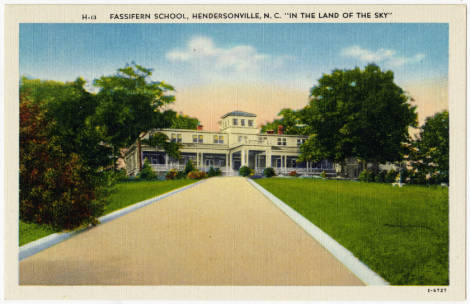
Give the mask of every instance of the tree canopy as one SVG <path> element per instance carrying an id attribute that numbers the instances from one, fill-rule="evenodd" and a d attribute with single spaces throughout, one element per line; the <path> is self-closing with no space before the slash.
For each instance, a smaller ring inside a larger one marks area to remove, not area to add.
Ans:
<path id="1" fill-rule="evenodd" d="M 376 64 L 368 64 L 363 71 L 359 67 L 351 70 L 333 70 L 331 74 L 325 74 L 319 79 L 318 84 L 312 87 L 309 104 L 301 112 L 302 121 L 307 124 L 311 135 L 301 149 L 301 159 L 317 161 L 323 159 L 328 159 L 334 161 L 342 161 L 349 157 L 355 157 L 367 162 L 378 163 L 401 160 L 405 152 L 403 144 L 410 141 L 408 129 L 417 125 L 416 107 L 411 104 L 412 100 L 399 86 L 394 83 L 394 75 L 392 71 L 382 71 Z"/>
<path id="2" fill-rule="evenodd" d="M 91 118 L 92 123 L 101 131 L 106 143 L 112 145 L 117 152 L 119 148 L 127 147 L 135 141 L 142 132 L 155 128 L 170 127 L 170 121 L 161 110 L 162 106 L 172 103 L 174 100 L 174 96 L 169 94 L 174 90 L 172 86 L 160 81 L 151 81 L 152 70 L 148 69 L 136 64 L 132 64 L 118 70 L 116 74 L 109 76 L 103 76 L 93 82 L 99 89 L 97 96 L 99 103 L 95 113 Z"/>
<path id="3" fill-rule="evenodd" d="M 296 135 L 300 135 L 307 134 L 308 130 L 306 125 L 303 124 L 300 111 L 293 110 L 288 108 L 283 108 L 278 114 L 281 118 L 267 123 L 261 127 L 261 132 L 265 133 L 270 130 L 277 132 L 279 126 L 282 125 L 284 134 Z"/>
<path id="4" fill-rule="evenodd" d="M 449 174 L 449 114 L 447 110 L 445 110 L 425 119 L 425 123 L 420 127 L 420 131 L 415 140 L 411 145 L 412 149 L 410 159 L 413 167 L 419 172 L 432 176 L 439 175 L 441 180 L 444 182 L 448 182 Z"/>

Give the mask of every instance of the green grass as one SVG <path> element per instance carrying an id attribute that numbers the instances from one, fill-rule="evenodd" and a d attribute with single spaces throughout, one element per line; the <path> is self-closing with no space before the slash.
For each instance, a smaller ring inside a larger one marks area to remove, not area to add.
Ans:
<path id="1" fill-rule="evenodd" d="M 363 183 L 348 181 L 305 179 L 286 179 L 273 178 L 255 180 L 262 186 L 289 205 L 340 243 L 387 281 L 394 285 L 449 285 L 448 258 L 448 189 L 444 187 L 406 186 L 401 188 L 393 187 L 389 184 Z"/>
<path id="2" fill-rule="evenodd" d="M 45 225 L 41 225 L 34 223 L 27 223 L 20 220 L 19 223 L 19 245 L 21 246 L 35 240 L 56 232 L 52 227 Z"/>
<path id="3" fill-rule="evenodd" d="M 104 215 L 114 211 L 128 206 L 135 203 L 160 195 L 170 191 L 193 183 L 198 180 L 180 179 L 182 180 L 153 181 L 136 181 L 120 183 L 116 185 L 108 199 L 108 203 L 105 208 Z"/>
<path id="4" fill-rule="evenodd" d="M 187 185 L 197 181 L 198 180 L 191 180 L 184 179 L 180 180 L 156 181 L 133 181 L 120 183 L 116 184 L 112 190 L 110 195 L 107 200 L 107 204 L 104 211 L 104 215 L 133 204 L 165 193 L 170 191 Z M 19 245 L 21 246 L 30 242 L 46 236 L 53 233 L 58 232 L 49 226 L 45 225 L 41 225 L 34 223 L 27 223 L 20 220 L 19 223 Z"/>

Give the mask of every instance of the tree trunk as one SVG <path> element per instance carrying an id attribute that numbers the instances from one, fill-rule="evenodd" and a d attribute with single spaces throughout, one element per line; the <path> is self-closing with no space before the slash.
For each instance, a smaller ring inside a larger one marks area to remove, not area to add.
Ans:
<path id="1" fill-rule="evenodd" d="M 141 146 L 141 142 L 140 135 L 137 140 L 138 159 L 139 169 L 139 173 L 142 169 L 142 163 Z"/>

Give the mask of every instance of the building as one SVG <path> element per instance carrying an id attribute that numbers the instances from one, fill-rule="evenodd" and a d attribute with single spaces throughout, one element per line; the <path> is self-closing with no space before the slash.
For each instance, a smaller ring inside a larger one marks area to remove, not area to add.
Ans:
<path id="1" fill-rule="evenodd" d="M 147 140 L 152 134 L 159 132 L 166 134 L 171 141 L 181 144 L 181 159 L 171 159 L 163 150 L 145 145 L 141 145 L 141 161 L 148 159 L 154 171 L 161 174 L 171 169 L 183 170 L 187 161 L 191 159 L 195 167 L 206 172 L 211 167 L 220 169 L 223 175 L 237 175 L 240 166 L 247 166 L 259 174 L 267 167 L 273 167 L 278 175 L 286 175 L 295 170 L 299 174 L 309 175 L 319 174 L 323 171 L 330 175 L 336 175 L 333 164 L 327 161 L 312 163 L 308 162 L 302 163 L 297 162 L 300 145 L 306 141 L 306 136 L 282 134 L 282 129 L 278 130 L 277 134 L 262 134 L 257 126 L 255 114 L 239 111 L 234 111 L 221 116 L 220 132 L 180 129 L 165 129 L 151 130 L 140 137 Z M 139 168 L 138 146 L 135 142 L 127 151 L 124 157 L 128 174 L 134 176 L 138 174 Z"/>

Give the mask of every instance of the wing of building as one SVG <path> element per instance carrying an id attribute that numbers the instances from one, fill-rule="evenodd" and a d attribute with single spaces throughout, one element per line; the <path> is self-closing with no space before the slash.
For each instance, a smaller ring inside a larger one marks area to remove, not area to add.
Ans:
<path id="1" fill-rule="evenodd" d="M 148 159 L 153 169 L 158 173 L 162 173 L 172 169 L 183 170 L 189 158 L 199 170 L 207 171 L 210 167 L 221 169 L 223 175 L 237 175 L 240 166 L 247 166 L 261 174 L 266 167 L 271 167 L 275 169 L 276 173 L 282 175 L 294 171 L 301 174 L 318 174 L 324 171 L 329 175 L 337 175 L 333 163 L 326 160 L 315 163 L 306 162 L 302 163 L 297 162 L 300 153 L 299 146 L 306 141 L 307 136 L 291 135 L 282 134 L 282 129 L 275 134 L 261 134 L 256 122 L 257 115 L 241 111 L 233 111 L 222 116 L 220 123 L 220 132 L 205 131 L 201 129 L 196 130 L 178 129 L 164 129 L 152 130 L 143 135 L 142 140 L 157 132 L 166 134 L 172 141 L 180 144 L 181 159 L 172 159 L 162 149 L 141 145 L 141 161 Z M 134 143 L 127 151 L 125 155 L 126 168 L 129 175 L 136 176 L 139 171 L 138 143 Z"/>

